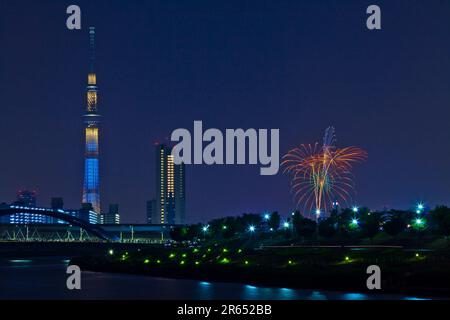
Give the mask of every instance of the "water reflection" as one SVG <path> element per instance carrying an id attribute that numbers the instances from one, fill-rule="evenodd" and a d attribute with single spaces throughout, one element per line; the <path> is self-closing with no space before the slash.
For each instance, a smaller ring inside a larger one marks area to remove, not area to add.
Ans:
<path id="1" fill-rule="evenodd" d="M 211 288 L 212 284 L 209 282 L 202 281 L 200 282 L 199 283 L 199 287 L 198 296 L 205 300 L 209 300 L 213 299 L 213 291 Z"/>
<path id="2" fill-rule="evenodd" d="M 313 291 L 310 297 L 308 298 L 311 300 L 326 300 L 326 296 L 321 293 L 318 291 Z"/>
<path id="3" fill-rule="evenodd" d="M 296 298 L 296 294 L 295 290 L 287 288 L 281 288 L 280 287 L 279 292 L 281 299 L 286 300 L 291 300 Z"/>
<path id="4" fill-rule="evenodd" d="M 391 300 L 398 300 L 402 299 L 415 300 L 420 298 L 395 295 L 388 295 L 372 293 L 366 294 L 352 292 L 348 293 L 317 290 L 303 290 L 288 288 L 277 288 L 238 284 L 177 279 L 157 278 L 135 275 L 101 273 L 83 271 L 83 290 L 76 292 L 67 290 L 65 284 L 67 263 L 70 262 L 64 257 L 50 259 L 13 259 L 0 261 L 2 286 L 6 290 L 0 290 L 0 299 L 182 299 L 205 300 L 217 299 L 267 300 L 370 300 L 374 299 Z M 41 279 L 37 283 L 35 279 Z"/>
<path id="5" fill-rule="evenodd" d="M 343 294 L 343 299 L 346 300 L 368 300 L 368 296 L 366 294 L 354 293 L 345 293 L 347 294 Z"/>
<path id="6" fill-rule="evenodd" d="M 31 260 L 22 260 L 18 259 L 20 260 L 7 260 L 11 263 L 30 263 L 33 261 Z"/>

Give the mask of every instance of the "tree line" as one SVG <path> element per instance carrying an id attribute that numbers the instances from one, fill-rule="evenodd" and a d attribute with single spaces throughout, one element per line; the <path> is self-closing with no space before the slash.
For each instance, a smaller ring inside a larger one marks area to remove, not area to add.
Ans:
<path id="1" fill-rule="evenodd" d="M 267 238 L 274 237 L 282 237 L 299 241 L 309 241 L 320 238 L 325 240 L 336 241 L 347 239 L 357 240 L 368 239 L 372 242 L 375 236 L 381 233 L 385 233 L 395 239 L 406 232 L 420 240 L 424 235 L 434 235 L 445 238 L 448 245 L 450 240 L 450 208 L 443 206 L 439 206 L 427 212 L 418 212 L 399 210 L 371 211 L 367 208 L 348 208 L 340 210 L 332 210 L 326 218 L 320 218 L 318 222 L 304 217 L 299 211 L 293 212 L 289 217 L 282 219 L 278 212 L 258 214 L 244 214 L 240 216 L 230 216 L 212 220 L 205 224 L 197 224 L 175 227 L 171 232 L 172 239 L 176 241 L 208 240 L 213 239 L 217 240 L 237 238 L 262 236 Z"/>

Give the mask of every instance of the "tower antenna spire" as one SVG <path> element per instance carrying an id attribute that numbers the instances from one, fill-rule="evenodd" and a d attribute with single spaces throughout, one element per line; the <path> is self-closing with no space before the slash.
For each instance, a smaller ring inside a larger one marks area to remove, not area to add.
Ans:
<path id="1" fill-rule="evenodd" d="M 94 73 L 95 61 L 95 27 L 89 27 L 90 48 L 91 52 L 90 63 L 90 72 Z"/>

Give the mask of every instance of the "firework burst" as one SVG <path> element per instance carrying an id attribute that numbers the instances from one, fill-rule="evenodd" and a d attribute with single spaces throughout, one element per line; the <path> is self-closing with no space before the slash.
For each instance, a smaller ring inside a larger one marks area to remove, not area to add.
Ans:
<path id="1" fill-rule="evenodd" d="M 351 193 L 354 189 L 353 177 L 351 171 L 355 164 L 363 161 L 367 158 L 367 154 L 363 149 L 355 147 L 335 148 L 335 132 L 333 126 L 326 129 L 322 147 L 317 142 L 313 145 L 309 144 L 303 144 L 291 150 L 283 157 L 282 164 L 284 168 L 284 173 L 288 173 L 291 177 L 291 189 L 298 208 L 302 208 L 306 216 L 313 216 L 317 219 L 321 213 L 327 211 L 330 207 L 333 201 L 337 201 L 345 203 L 351 198 Z"/>

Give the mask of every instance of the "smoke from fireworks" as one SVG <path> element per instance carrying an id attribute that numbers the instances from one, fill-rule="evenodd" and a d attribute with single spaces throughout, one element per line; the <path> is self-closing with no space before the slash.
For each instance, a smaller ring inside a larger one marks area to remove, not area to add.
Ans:
<path id="1" fill-rule="evenodd" d="M 354 187 L 351 170 L 354 164 L 364 161 L 367 157 L 367 153 L 363 149 L 355 147 L 335 148 L 335 131 L 333 127 L 326 128 L 322 147 L 317 142 L 313 145 L 309 144 L 303 144 L 289 151 L 283 158 L 282 165 L 284 168 L 284 173 L 290 174 L 292 192 L 296 201 L 296 205 L 304 210 L 304 215 L 309 216 L 315 215 L 317 219 L 320 214 L 329 209 L 334 201 L 346 203 L 350 198 Z"/>

